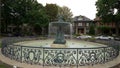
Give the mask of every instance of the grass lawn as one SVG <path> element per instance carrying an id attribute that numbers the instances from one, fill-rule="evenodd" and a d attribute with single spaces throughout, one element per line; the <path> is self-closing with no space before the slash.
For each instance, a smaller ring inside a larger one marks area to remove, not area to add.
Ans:
<path id="1" fill-rule="evenodd" d="M 2 45 L 1 44 L 1 36 L 0 39 L 0 49 Z"/>
<path id="2" fill-rule="evenodd" d="M 4 63 L 0 61 L 0 68 L 13 68 L 13 67 Z M 1 47 L 1 40 L 0 42 L 0 49 Z"/>
<path id="3" fill-rule="evenodd" d="M 0 68 L 13 68 L 13 67 L 0 61 Z M 0 49 L 1 47 L 1 41 L 0 43 Z"/>
<path id="4" fill-rule="evenodd" d="M 0 41 L 0 43 L 0 49 L 2 46 Z"/>
<path id="5" fill-rule="evenodd" d="M 13 67 L 4 63 L 0 61 L 0 68 L 13 68 Z"/>

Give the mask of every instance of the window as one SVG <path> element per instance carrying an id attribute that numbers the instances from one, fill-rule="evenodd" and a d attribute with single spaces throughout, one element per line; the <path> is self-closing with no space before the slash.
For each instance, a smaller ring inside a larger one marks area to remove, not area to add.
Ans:
<path id="1" fill-rule="evenodd" d="M 78 23 L 78 26 L 82 26 L 82 23 Z"/>
<path id="2" fill-rule="evenodd" d="M 89 23 L 87 23 L 86 26 L 89 26 Z"/>
<path id="3" fill-rule="evenodd" d="M 83 20 L 83 18 L 81 17 L 79 17 L 78 20 Z"/>

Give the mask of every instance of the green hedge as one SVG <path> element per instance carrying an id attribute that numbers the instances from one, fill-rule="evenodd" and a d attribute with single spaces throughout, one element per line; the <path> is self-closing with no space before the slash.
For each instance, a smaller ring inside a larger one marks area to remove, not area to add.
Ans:
<path id="1" fill-rule="evenodd" d="M 2 46 L 0 42 L 0 44 L 0 49 Z"/>

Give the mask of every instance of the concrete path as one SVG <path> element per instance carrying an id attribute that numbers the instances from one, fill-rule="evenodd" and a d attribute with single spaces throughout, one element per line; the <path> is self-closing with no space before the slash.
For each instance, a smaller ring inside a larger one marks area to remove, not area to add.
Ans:
<path id="1" fill-rule="evenodd" d="M 1 61 L 7 64 L 14 66 L 14 65 L 18 67 L 25 68 L 76 68 L 78 67 L 62 67 L 50 66 L 52 67 L 48 66 L 44 66 L 44 67 L 40 65 L 32 65 L 24 63 L 21 63 L 14 60 L 12 60 L 8 58 L 1 54 L 1 48 L 0 51 L 0 61 Z M 120 63 L 120 54 L 117 58 L 112 61 L 108 62 L 104 64 L 99 64 L 92 66 L 79 66 L 78 68 L 109 68 L 116 65 Z"/>

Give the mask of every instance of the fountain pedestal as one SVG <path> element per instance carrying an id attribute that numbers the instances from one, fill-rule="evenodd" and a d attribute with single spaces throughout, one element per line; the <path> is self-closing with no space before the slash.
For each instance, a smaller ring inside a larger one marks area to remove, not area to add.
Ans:
<path id="1" fill-rule="evenodd" d="M 54 48 L 67 48 L 67 45 L 63 44 L 51 44 L 51 47 Z"/>

